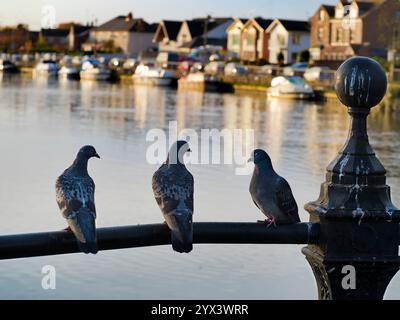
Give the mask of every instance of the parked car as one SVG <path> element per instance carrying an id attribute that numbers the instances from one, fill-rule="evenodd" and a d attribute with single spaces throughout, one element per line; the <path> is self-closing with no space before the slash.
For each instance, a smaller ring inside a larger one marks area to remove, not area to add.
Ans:
<path id="1" fill-rule="evenodd" d="M 283 69 L 283 74 L 287 76 L 302 76 L 307 69 L 308 67 L 308 63 L 302 62 L 300 63 L 296 63 Z"/>
<path id="2" fill-rule="evenodd" d="M 231 62 L 226 65 L 224 71 L 226 76 L 227 75 L 233 76 L 236 75 L 244 75 L 248 73 L 248 68 L 243 65 L 239 63 L 237 63 Z"/>
<path id="3" fill-rule="evenodd" d="M 309 82 L 322 81 L 332 80 L 334 76 L 334 71 L 332 70 L 328 67 L 313 67 L 308 69 L 307 69 L 304 74 L 304 79 Z"/>
<path id="4" fill-rule="evenodd" d="M 210 63 L 206 65 L 204 69 L 205 73 L 212 75 L 223 74 L 225 70 L 225 63 L 223 62 L 210 62 Z"/>

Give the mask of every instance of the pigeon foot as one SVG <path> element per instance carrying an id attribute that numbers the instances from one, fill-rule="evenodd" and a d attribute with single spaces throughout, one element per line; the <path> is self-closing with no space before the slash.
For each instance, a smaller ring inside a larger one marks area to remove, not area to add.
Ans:
<path id="1" fill-rule="evenodd" d="M 71 228 L 70 227 L 66 227 L 68 228 L 63 229 L 63 231 L 72 232 Z"/>

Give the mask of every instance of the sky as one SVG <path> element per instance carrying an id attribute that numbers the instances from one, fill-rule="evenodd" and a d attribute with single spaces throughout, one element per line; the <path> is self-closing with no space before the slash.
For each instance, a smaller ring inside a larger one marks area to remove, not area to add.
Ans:
<path id="1" fill-rule="evenodd" d="M 183 20 L 210 14 L 214 16 L 250 17 L 261 16 L 267 18 L 283 18 L 305 20 L 309 18 L 321 4 L 336 4 L 339 0 L 210 0 L 91 0 L 3 0 L 1 5 L 0 18 L 0 26 L 13 25 L 20 23 L 28 24 L 33 29 L 40 29 L 41 25 L 48 23 L 48 12 L 55 12 L 53 21 L 57 23 L 73 21 L 80 22 L 96 21 L 102 23 L 116 16 L 132 12 L 135 17 L 141 17 L 150 22 L 156 22 L 162 19 L 170 19 Z"/>

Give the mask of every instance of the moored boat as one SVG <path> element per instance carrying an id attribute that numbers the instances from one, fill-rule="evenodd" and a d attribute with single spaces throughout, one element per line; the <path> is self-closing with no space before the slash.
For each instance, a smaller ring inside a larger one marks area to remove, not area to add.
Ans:
<path id="1" fill-rule="evenodd" d="M 139 65 L 136 69 L 135 73 L 132 77 L 135 84 L 144 85 L 156 86 L 171 87 L 176 85 L 177 80 L 172 71 L 166 70 L 160 68 L 156 68 L 150 67 L 146 65 Z"/>
<path id="2" fill-rule="evenodd" d="M 271 83 L 271 87 L 266 91 L 269 98 L 274 98 L 298 99 L 302 100 L 315 99 L 316 95 L 312 87 L 305 83 L 304 79 L 300 77 L 296 76 L 280 76 L 272 79 Z"/>
<path id="3" fill-rule="evenodd" d="M 101 63 L 97 60 L 90 59 L 83 62 L 81 67 L 80 76 L 81 80 L 85 80 L 104 81 L 110 80 L 111 76 L 111 72 L 105 65 Z"/>

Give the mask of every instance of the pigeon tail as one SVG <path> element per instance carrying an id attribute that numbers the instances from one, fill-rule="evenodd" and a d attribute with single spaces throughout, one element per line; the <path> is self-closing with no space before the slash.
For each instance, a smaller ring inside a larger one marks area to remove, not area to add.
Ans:
<path id="1" fill-rule="evenodd" d="M 179 253 L 190 253 L 193 249 L 193 229 L 192 218 L 193 214 L 186 211 L 182 212 L 176 211 L 165 216 L 166 221 L 171 231 L 171 241 L 173 250 Z"/>
<path id="2" fill-rule="evenodd" d="M 83 243 L 78 241 L 78 245 L 81 251 L 86 254 L 97 254 L 98 252 L 98 247 L 97 242 L 89 242 Z"/>
<path id="3" fill-rule="evenodd" d="M 173 250 L 179 253 L 189 253 L 193 250 L 193 246 L 192 241 L 188 240 L 184 241 L 181 240 L 181 236 L 177 233 L 173 232 L 171 232 L 171 238 L 172 246 Z"/>
<path id="4" fill-rule="evenodd" d="M 69 219 L 68 223 L 71 229 L 75 235 L 79 246 L 80 250 L 86 254 L 97 254 L 98 250 L 96 230 L 95 223 L 95 218 L 93 214 L 89 209 L 85 208 L 81 208 L 74 219 Z"/>

